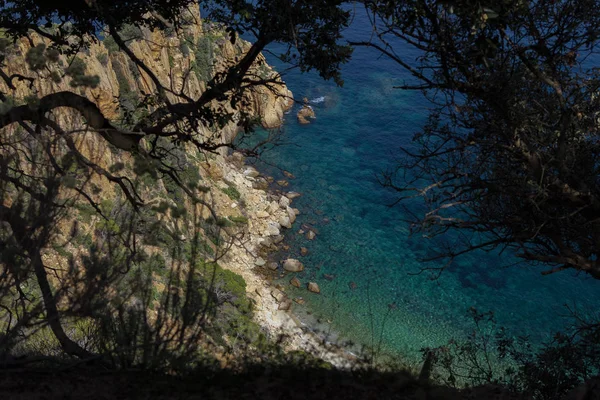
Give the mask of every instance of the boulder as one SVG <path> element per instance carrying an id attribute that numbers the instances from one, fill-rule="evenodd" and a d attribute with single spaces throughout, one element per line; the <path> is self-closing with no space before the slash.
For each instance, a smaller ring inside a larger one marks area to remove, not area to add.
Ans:
<path id="1" fill-rule="evenodd" d="M 274 244 L 278 244 L 282 242 L 284 240 L 284 236 L 283 235 L 279 235 L 274 237 L 273 238 L 273 242 Z"/>
<path id="2" fill-rule="evenodd" d="M 300 253 L 302 256 L 306 256 L 309 252 L 309 250 L 305 247 L 301 247 L 300 249 Z"/>
<path id="3" fill-rule="evenodd" d="M 298 298 L 294 298 L 294 301 L 298 304 L 302 305 L 305 304 L 305 300 L 301 297 L 296 297 Z"/>
<path id="4" fill-rule="evenodd" d="M 286 210 L 289 219 L 292 224 L 294 223 L 296 219 L 296 215 L 293 209 L 289 207 L 287 207 Z"/>
<path id="5" fill-rule="evenodd" d="M 278 263 L 276 262 L 270 262 L 266 264 L 266 268 L 268 268 L 270 270 L 274 271 L 278 269 Z"/>
<path id="6" fill-rule="evenodd" d="M 298 260 L 289 258 L 290 259 L 286 259 L 283 263 L 283 269 L 289 272 L 299 272 L 303 271 L 304 267 L 302 263 Z"/>
<path id="7" fill-rule="evenodd" d="M 282 179 L 283 180 L 280 180 L 276 181 L 277 184 L 282 187 L 286 187 L 290 184 L 287 181 Z"/>
<path id="8" fill-rule="evenodd" d="M 279 200 L 279 206 L 284 209 L 287 209 L 290 205 L 290 200 L 289 198 L 285 196 L 281 196 L 281 197 Z"/>
<path id="9" fill-rule="evenodd" d="M 277 289 L 273 289 L 272 291 L 271 289 L 271 295 L 277 302 L 281 302 L 286 299 L 286 296 L 281 290 Z"/>
<path id="10" fill-rule="evenodd" d="M 263 210 L 261 210 L 257 212 L 256 215 L 258 218 L 266 218 L 270 216 L 271 215 L 267 212 Z"/>
<path id="11" fill-rule="evenodd" d="M 253 183 L 252 181 L 252 186 L 254 189 L 261 190 L 267 190 L 268 188 L 269 182 L 268 184 L 267 180 L 261 177 L 257 177 Z"/>
<path id="12" fill-rule="evenodd" d="M 263 258 L 259 257 L 254 261 L 255 265 L 260 267 L 265 266 L 266 262 Z"/>
<path id="13" fill-rule="evenodd" d="M 296 215 L 296 216 L 300 214 L 300 212 L 298 208 L 292 208 L 292 209 Z"/>
<path id="14" fill-rule="evenodd" d="M 313 118 L 312 119 L 316 118 L 315 112 L 314 111 L 312 107 L 308 104 L 308 101 L 305 97 L 305 101 L 303 106 L 299 111 L 297 114 L 297 118 L 299 123 L 302 124 L 308 124 L 310 123 L 309 118 Z"/>
<path id="15" fill-rule="evenodd" d="M 315 232 L 313 230 L 309 230 L 306 234 L 305 238 L 306 237 L 309 240 L 313 240 L 316 236 Z"/>
<path id="16" fill-rule="evenodd" d="M 255 178 L 259 176 L 261 174 L 254 168 L 249 166 L 245 168 L 243 172 L 244 176 L 252 178 Z"/>
<path id="17" fill-rule="evenodd" d="M 300 193 L 291 191 L 291 192 L 286 193 L 286 195 L 285 195 L 288 199 L 292 200 L 301 196 L 301 194 Z"/>
<path id="18" fill-rule="evenodd" d="M 286 311 L 290 309 L 292 304 L 291 301 L 287 300 L 286 300 L 282 302 L 281 302 L 278 307 L 278 310 Z"/>
<path id="19" fill-rule="evenodd" d="M 317 293 L 317 294 L 320 293 L 320 289 L 317 283 L 313 282 L 310 282 L 307 284 L 307 288 L 310 292 Z"/>
<path id="20" fill-rule="evenodd" d="M 290 281 L 290 284 L 293 286 L 298 288 L 301 287 L 301 283 L 297 277 L 293 277 Z"/>
<path id="21" fill-rule="evenodd" d="M 280 225 L 276 222 L 272 221 L 268 221 L 267 228 L 265 232 L 265 236 L 276 236 L 280 235 Z"/>
<path id="22" fill-rule="evenodd" d="M 272 201 L 269 205 L 267 210 L 266 211 L 272 214 L 276 212 L 280 207 L 278 203 L 274 201 Z"/>
<path id="23" fill-rule="evenodd" d="M 283 227 L 290 229 L 292 226 L 290 219 L 288 216 L 281 216 L 279 219 L 279 224 Z"/>

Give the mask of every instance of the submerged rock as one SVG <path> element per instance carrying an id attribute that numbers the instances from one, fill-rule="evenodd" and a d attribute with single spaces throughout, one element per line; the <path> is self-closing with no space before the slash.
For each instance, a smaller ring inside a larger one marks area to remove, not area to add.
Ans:
<path id="1" fill-rule="evenodd" d="M 304 270 L 304 268 L 303 264 L 299 261 L 295 259 L 286 259 L 283 263 L 283 267 L 286 271 L 291 272 L 300 272 Z"/>
<path id="2" fill-rule="evenodd" d="M 309 230 L 306 234 L 306 238 L 309 240 L 314 240 L 314 239 L 316 236 L 315 232 L 313 230 Z"/>
<path id="3" fill-rule="evenodd" d="M 290 281 L 290 284 L 295 287 L 299 288 L 301 285 L 301 283 L 297 277 L 293 277 Z"/>
<path id="4" fill-rule="evenodd" d="M 307 288 L 310 292 L 317 293 L 317 294 L 320 293 L 320 289 L 317 283 L 313 282 L 310 282 L 307 284 Z"/>
<path id="5" fill-rule="evenodd" d="M 289 192 L 285 195 L 288 199 L 292 200 L 301 196 L 301 194 L 297 192 Z"/>
<path id="6" fill-rule="evenodd" d="M 300 249 L 300 253 L 302 256 L 306 256 L 309 252 L 309 250 L 305 247 L 301 247 Z"/>

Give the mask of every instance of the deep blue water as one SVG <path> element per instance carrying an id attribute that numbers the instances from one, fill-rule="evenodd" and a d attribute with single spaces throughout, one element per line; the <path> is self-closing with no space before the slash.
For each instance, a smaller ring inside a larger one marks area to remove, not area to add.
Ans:
<path id="1" fill-rule="evenodd" d="M 599 299 L 600 282 L 568 272 L 542 277 L 539 269 L 510 265 L 515 261 L 511 254 L 472 253 L 459 259 L 435 281 L 426 274 L 410 275 L 424 266 L 417 260 L 431 253 L 434 242 L 422 237 L 409 237 L 402 209 L 387 207 L 396 196 L 379 185 L 376 176 L 393 165 L 401 146 L 410 144 L 412 136 L 424 124 L 429 105 L 420 93 L 392 89 L 408 77 L 394 63 L 377 55 L 374 51 L 359 48 L 354 53 L 352 61 L 343 68 L 344 88 L 339 88 L 313 74 L 287 73 L 283 77 L 297 99 L 312 98 L 317 117 L 310 125 L 299 125 L 295 117 L 299 104 L 287 115 L 282 134 L 287 145 L 277 147 L 264 155 L 264 160 L 293 173 L 297 178 L 290 181 L 290 189 L 304 194 L 293 203 L 303 212 L 287 237 L 291 256 L 301 259 L 308 268 L 298 276 L 304 282 L 311 280 L 317 281 L 323 291 L 319 296 L 302 289 L 292 292 L 308 300 L 307 310 L 327 322 L 345 338 L 368 345 L 378 342 L 383 328 L 383 348 L 415 362 L 420 359 L 419 348 L 444 344 L 452 337 L 460 337 L 474 327 L 466 312 L 470 306 L 482 311 L 494 311 L 498 322 L 516 335 L 529 335 L 534 344 L 549 340 L 554 332 L 565 324 L 566 305 L 593 310 Z M 353 39 L 368 37 L 369 28 L 366 20 L 359 14 L 345 36 Z M 302 223 L 313 223 L 319 234 L 313 242 L 296 233 Z M 280 70 L 287 68 L 267 53 L 268 61 Z M 306 246 L 311 252 L 305 258 L 299 255 L 300 246 Z M 266 165 L 262 165 L 279 179 L 282 174 Z M 401 48 L 400 53 L 410 58 L 417 56 Z M 388 304 L 396 301 L 398 308 L 389 312 Z M 332 281 L 323 278 L 323 274 L 336 275 Z M 350 282 L 355 282 L 356 288 L 350 289 Z M 277 45 L 270 49 L 277 54 Z"/>

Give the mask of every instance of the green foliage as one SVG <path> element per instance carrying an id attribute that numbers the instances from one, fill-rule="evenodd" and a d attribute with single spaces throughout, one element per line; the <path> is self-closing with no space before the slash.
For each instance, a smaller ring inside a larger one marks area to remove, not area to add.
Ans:
<path id="1" fill-rule="evenodd" d="M 214 38 L 209 35 L 203 35 L 198 40 L 194 48 L 194 55 L 195 61 L 192 66 L 192 69 L 200 81 L 206 81 L 211 80 L 214 60 Z"/>
<path id="2" fill-rule="evenodd" d="M 79 202 L 74 205 L 75 210 L 76 208 L 77 210 L 79 219 L 85 223 L 90 223 L 92 219 L 93 216 L 97 215 L 97 211 L 96 210 L 92 205 L 87 202 Z"/>
<path id="3" fill-rule="evenodd" d="M 44 54 L 46 48 L 45 44 L 42 43 L 30 48 L 26 54 L 25 59 L 30 68 L 34 71 L 40 70 L 45 67 L 47 60 Z"/>
<path id="4" fill-rule="evenodd" d="M 244 216 L 229 216 L 228 218 L 233 222 L 237 224 L 241 224 L 246 225 L 248 224 L 248 218 Z"/>
<path id="5" fill-rule="evenodd" d="M 66 75 L 71 77 L 70 85 L 74 87 L 82 86 L 87 87 L 95 88 L 99 84 L 100 78 L 96 75 L 86 75 L 85 73 L 87 68 L 85 63 L 80 57 L 75 57 L 70 64 L 65 70 Z"/>
<path id="6" fill-rule="evenodd" d="M 235 201 L 240 200 L 241 196 L 240 192 L 233 186 L 232 187 L 231 185 L 226 188 L 221 189 L 221 191 L 227 195 L 230 199 L 235 200 Z"/>
<path id="7" fill-rule="evenodd" d="M 120 50 L 115 40 L 110 35 L 106 35 L 108 36 L 105 36 L 102 42 L 107 50 L 109 54 L 116 52 Z"/>
<path id="8" fill-rule="evenodd" d="M 106 53 L 102 52 L 97 55 L 97 59 L 103 67 L 108 65 L 109 58 L 108 53 Z"/>

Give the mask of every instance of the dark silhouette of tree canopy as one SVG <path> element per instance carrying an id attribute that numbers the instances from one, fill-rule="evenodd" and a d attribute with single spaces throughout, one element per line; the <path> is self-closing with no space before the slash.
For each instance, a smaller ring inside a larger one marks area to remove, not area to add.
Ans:
<path id="1" fill-rule="evenodd" d="M 491 2 L 469 1 L 408 0 L 404 1 L 364 1 L 365 6 L 372 18 L 374 33 L 372 40 L 353 44 L 371 47 L 388 56 L 413 76 L 400 88 L 421 90 L 431 99 L 434 108 L 424 129 L 415 135 L 413 145 L 404 149 L 404 160 L 397 170 L 384 174 L 384 184 L 399 191 L 402 199 L 421 197 L 427 210 L 413 217 L 413 232 L 428 236 L 454 237 L 453 244 L 432 259 L 451 259 L 476 249 L 486 250 L 510 248 L 524 261 L 544 266 L 544 274 L 572 268 L 600 279 L 600 208 L 598 119 L 600 78 L 594 59 L 600 32 L 600 4 L 596 1 L 534 1 L 506 0 Z M 407 59 L 398 43 L 420 51 L 418 60 Z"/>

